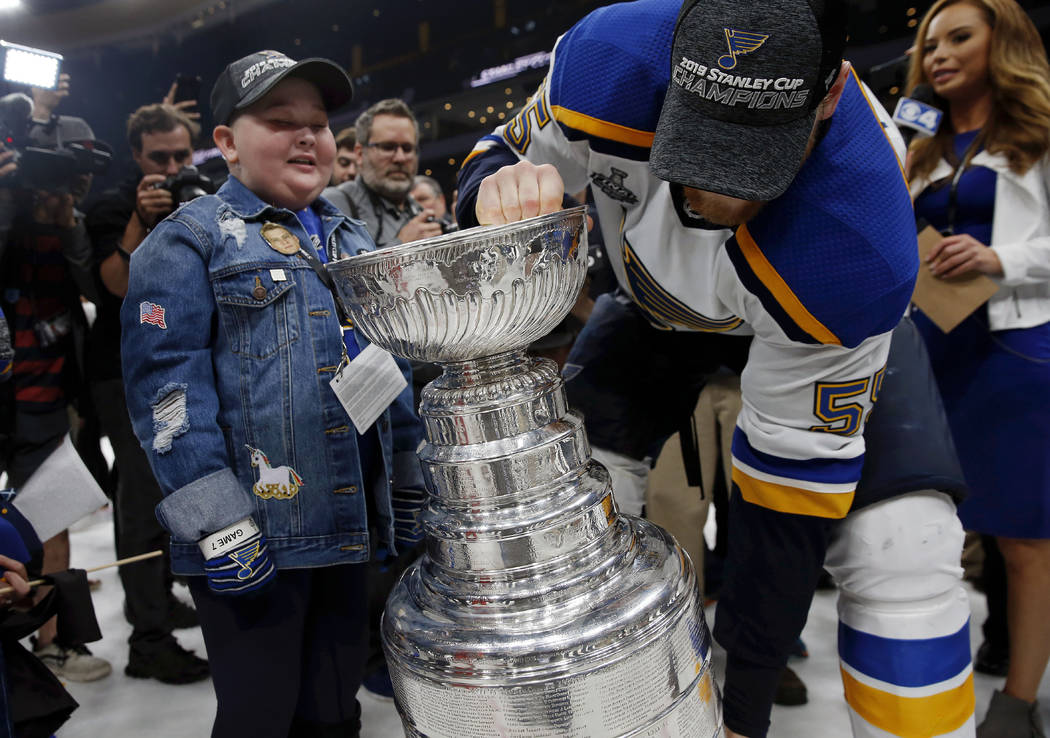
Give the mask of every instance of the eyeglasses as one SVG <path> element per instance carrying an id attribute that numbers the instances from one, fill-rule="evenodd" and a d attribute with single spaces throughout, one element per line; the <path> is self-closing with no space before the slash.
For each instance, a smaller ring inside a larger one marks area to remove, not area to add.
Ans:
<path id="1" fill-rule="evenodd" d="M 192 156 L 192 151 L 187 149 L 173 151 L 159 150 L 150 152 L 146 157 L 159 166 L 166 166 L 170 160 L 174 159 L 177 164 L 181 164 L 187 160 Z"/>
<path id="2" fill-rule="evenodd" d="M 367 147 L 375 149 L 385 156 L 393 156 L 399 148 L 406 156 L 411 156 L 416 153 L 417 149 L 416 144 L 406 143 L 401 143 L 390 141 L 374 142 L 366 144 Z"/>

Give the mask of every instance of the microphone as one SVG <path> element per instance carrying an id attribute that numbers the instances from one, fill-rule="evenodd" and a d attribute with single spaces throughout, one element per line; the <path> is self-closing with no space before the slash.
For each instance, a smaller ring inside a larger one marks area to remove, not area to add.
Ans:
<path id="1" fill-rule="evenodd" d="M 936 134 L 944 115 L 943 111 L 934 106 L 935 96 L 932 87 L 927 84 L 919 84 L 913 91 L 911 97 L 900 97 L 892 117 L 908 146 L 915 136 L 932 136 Z"/>

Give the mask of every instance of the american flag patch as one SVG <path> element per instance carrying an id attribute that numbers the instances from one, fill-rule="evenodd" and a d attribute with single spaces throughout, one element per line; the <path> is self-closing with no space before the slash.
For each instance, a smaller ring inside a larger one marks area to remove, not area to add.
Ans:
<path id="1" fill-rule="evenodd" d="M 162 306 L 146 301 L 140 302 L 140 324 L 151 324 L 166 330 L 165 315 L 165 310 Z"/>

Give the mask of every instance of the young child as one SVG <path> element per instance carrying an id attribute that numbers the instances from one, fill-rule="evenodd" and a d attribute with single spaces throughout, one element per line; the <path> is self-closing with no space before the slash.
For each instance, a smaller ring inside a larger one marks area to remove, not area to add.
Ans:
<path id="1" fill-rule="evenodd" d="M 173 571 L 191 577 L 190 588 L 201 620 L 219 706 L 212 735 L 295 736 L 358 736 L 360 709 L 354 696 L 360 683 L 366 632 L 366 560 L 379 546 L 389 550 L 420 540 L 421 472 L 414 452 L 423 433 L 411 406 L 411 383 L 400 389 L 407 365 L 400 361 L 386 389 L 393 403 L 360 435 L 329 384 L 345 360 L 353 360 L 367 341 L 341 322 L 322 262 L 375 248 L 364 228 L 318 197 L 330 179 L 336 148 L 327 113 L 348 103 L 353 93 L 346 74 L 334 63 L 316 58 L 297 62 L 277 52 L 262 51 L 229 64 L 212 89 L 213 137 L 232 175 L 216 195 L 194 199 L 160 223 L 134 253 L 121 320 L 125 384 L 132 421 L 165 496 L 156 513 L 171 534 Z"/>

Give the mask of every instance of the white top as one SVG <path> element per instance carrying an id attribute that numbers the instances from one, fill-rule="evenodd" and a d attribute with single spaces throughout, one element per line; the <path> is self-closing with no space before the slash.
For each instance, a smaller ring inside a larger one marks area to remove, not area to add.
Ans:
<path id="1" fill-rule="evenodd" d="M 1050 321 L 1050 194 L 1047 189 L 1050 178 L 1050 153 L 1021 176 L 1010 169 L 1005 156 L 980 151 L 972 160 L 973 165 L 986 167 L 998 173 L 991 245 L 1002 263 L 1004 275 L 996 279 L 1001 288 L 988 302 L 989 323 L 992 330 L 999 330 L 1032 327 Z M 910 184 L 913 199 L 931 183 L 953 175 L 953 167 L 942 159 L 928 177 L 917 179 Z"/>

